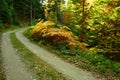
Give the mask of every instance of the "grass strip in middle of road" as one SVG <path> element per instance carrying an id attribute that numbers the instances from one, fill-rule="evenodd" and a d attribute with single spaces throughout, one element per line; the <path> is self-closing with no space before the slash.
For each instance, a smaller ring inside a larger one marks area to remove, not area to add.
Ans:
<path id="1" fill-rule="evenodd" d="M 54 69 L 51 67 L 38 57 L 25 47 L 16 37 L 15 33 L 11 33 L 10 36 L 11 41 L 13 45 L 17 52 L 17 53 L 20 57 L 20 58 L 22 61 L 30 71 L 31 72 L 34 74 L 38 75 L 37 76 L 36 78 L 39 80 L 66 80 L 65 77 L 63 77 L 61 73 L 59 73 Z"/>

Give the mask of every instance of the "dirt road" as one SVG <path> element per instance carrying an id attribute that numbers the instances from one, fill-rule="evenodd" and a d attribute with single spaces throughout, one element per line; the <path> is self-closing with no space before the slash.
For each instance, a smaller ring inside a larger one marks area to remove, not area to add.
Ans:
<path id="1" fill-rule="evenodd" d="M 71 64 L 66 62 L 53 54 L 52 54 L 44 49 L 32 43 L 26 38 L 24 37 L 22 33 L 25 30 L 21 29 L 23 30 L 17 30 L 16 33 L 17 38 L 32 52 L 47 63 L 54 68 L 59 72 L 63 74 L 66 77 L 71 80 L 101 80 L 94 77 L 93 76 L 90 72 L 84 71 L 83 70 L 78 68 Z M 2 34 L 2 49 L 1 47 L 2 53 L 3 61 L 5 68 L 5 73 L 7 80 L 35 80 L 31 74 L 25 67 L 25 66 L 20 60 L 16 52 L 11 43 L 9 38 L 10 32 L 9 32 Z"/>
<path id="2" fill-rule="evenodd" d="M 20 59 L 17 54 L 11 43 L 9 37 L 10 37 L 10 33 L 9 35 L 10 32 L 6 32 L 8 33 L 4 33 L 2 36 L 1 50 L 2 54 L 1 53 L 3 60 L 3 64 L 5 68 L 5 75 L 7 80 L 35 80 L 31 77 L 33 76 L 25 69 L 25 65 L 20 61 Z"/>
<path id="3" fill-rule="evenodd" d="M 27 39 L 24 37 L 22 33 L 24 31 L 20 31 L 16 32 L 16 35 L 19 40 L 30 50 L 32 51 L 30 52 L 36 53 L 34 54 L 38 56 L 45 61 L 59 72 L 63 74 L 65 74 L 63 75 L 71 80 L 99 80 L 94 77 L 93 76 L 90 72 L 84 71 L 83 70 L 78 68 L 71 64 L 64 61 L 58 57 L 53 54 L 52 54 L 44 49 L 32 43 Z"/>

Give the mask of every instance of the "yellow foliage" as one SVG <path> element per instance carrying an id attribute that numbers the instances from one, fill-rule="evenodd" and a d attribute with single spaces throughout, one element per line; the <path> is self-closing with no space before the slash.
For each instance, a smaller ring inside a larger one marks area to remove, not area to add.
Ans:
<path id="1" fill-rule="evenodd" d="M 104 50 L 103 49 L 99 49 L 95 47 L 94 48 L 90 48 L 88 51 L 89 54 L 97 54 L 99 52 L 104 52 Z"/>
<path id="2" fill-rule="evenodd" d="M 86 2 L 88 10 L 94 5 L 95 0 L 86 0 Z"/>
<path id="3" fill-rule="evenodd" d="M 75 45 L 74 41 L 75 41 L 73 37 L 72 38 L 72 33 L 71 32 L 61 28 L 62 29 L 56 28 L 48 28 L 41 30 L 41 33 L 39 34 L 42 34 L 42 37 L 46 38 L 52 41 L 53 44 L 61 44 L 68 43 L 70 45 Z"/>
<path id="4" fill-rule="evenodd" d="M 37 23 L 31 31 L 31 34 L 34 35 L 34 37 L 38 38 L 40 36 L 39 32 L 40 33 L 42 29 L 47 28 L 55 24 L 54 22 L 48 21 L 43 22 L 43 20 L 42 20 L 38 23 Z M 35 36 L 35 35 L 36 35 L 37 36 Z"/>
<path id="5" fill-rule="evenodd" d="M 85 50 L 87 45 L 85 43 L 81 43 L 75 39 L 74 35 L 70 31 L 66 30 L 65 26 L 64 26 L 61 28 L 54 28 L 50 27 L 55 24 L 54 23 L 50 21 L 44 21 L 46 22 L 41 21 L 36 25 L 35 25 L 31 31 L 31 33 L 33 36 L 33 37 L 37 39 L 37 38 L 42 37 L 43 37 L 44 41 L 46 40 L 47 41 L 53 42 L 51 43 L 55 45 L 65 44 L 69 45 L 71 48 L 75 48 L 77 46 L 80 48 Z"/>
<path id="6" fill-rule="evenodd" d="M 72 22 L 71 21 L 71 17 L 72 19 L 73 15 L 70 11 L 67 11 L 63 12 L 63 20 L 65 24 Z"/>

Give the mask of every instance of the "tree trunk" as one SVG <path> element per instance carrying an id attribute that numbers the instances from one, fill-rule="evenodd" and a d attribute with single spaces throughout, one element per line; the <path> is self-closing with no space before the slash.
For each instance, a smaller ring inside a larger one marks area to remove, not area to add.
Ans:
<path id="1" fill-rule="evenodd" d="M 30 23 L 32 26 L 32 20 L 33 12 L 32 14 L 33 9 L 32 4 L 32 0 L 31 0 L 31 4 L 30 7 L 31 5 L 30 16 Z"/>
<path id="2" fill-rule="evenodd" d="M 82 22 L 80 34 L 80 41 L 84 41 L 85 39 L 85 30 L 84 32 L 85 28 L 85 18 L 86 20 L 85 15 L 86 17 L 85 12 L 85 0 L 83 0 L 83 2 L 82 7 L 83 5 L 82 10 Z"/>

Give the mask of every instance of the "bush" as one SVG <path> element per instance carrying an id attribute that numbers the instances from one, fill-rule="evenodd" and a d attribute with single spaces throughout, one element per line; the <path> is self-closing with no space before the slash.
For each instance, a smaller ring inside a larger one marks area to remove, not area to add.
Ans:
<path id="1" fill-rule="evenodd" d="M 30 32 L 34 38 L 34 39 L 39 40 L 43 39 L 42 40 L 42 41 L 53 44 L 54 45 L 61 45 L 65 44 L 71 47 L 71 49 L 76 48 L 74 47 L 78 47 L 85 50 L 87 45 L 88 44 L 82 43 L 81 43 L 75 39 L 74 35 L 68 30 L 66 29 L 68 29 L 67 26 L 64 26 L 60 28 L 54 28 L 55 23 L 54 23 L 50 21 L 45 21 L 44 23 L 42 19 L 38 24 L 36 24 Z"/>

